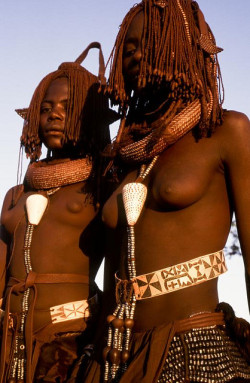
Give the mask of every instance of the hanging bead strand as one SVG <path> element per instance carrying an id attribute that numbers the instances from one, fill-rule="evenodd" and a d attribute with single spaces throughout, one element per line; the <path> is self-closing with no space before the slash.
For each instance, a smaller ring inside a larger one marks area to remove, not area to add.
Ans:
<path id="1" fill-rule="evenodd" d="M 107 320 L 109 324 L 107 345 L 104 350 L 103 355 L 105 363 L 104 380 L 105 383 L 112 382 L 114 383 L 119 381 L 122 374 L 126 371 L 129 358 L 129 346 L 131 337 L 132 329 L 134 325 L 134 317 L 136 305 L 136 298 L 132 286 L 133 279 L 136 278 L 135 243 L 135 232 L 134 227 L 141 213 L 146 199 L 147 191 L 146 186 L 141 183 L 151 171 L 159 156 L 155 156 L 148 166 L 142 165 L 136 182 L 125 185 L 123 189 L 123 200 L 128 224 L 127 229 L 128 246 L 127 265 L 129 280 L 125 281 L 119 280 L 120 285 L 117 284 L 117 306 L 112 315 L 108 316 Z"/>

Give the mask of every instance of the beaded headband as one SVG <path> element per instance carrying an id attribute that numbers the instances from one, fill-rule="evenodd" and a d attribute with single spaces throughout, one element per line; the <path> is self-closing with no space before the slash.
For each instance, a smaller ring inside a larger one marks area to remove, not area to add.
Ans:
<path id="1" fill-rule="evenodd" d="M 161 7 L 161 8 L 165 8 L 168 4 L 167 5 L 167 0 L 155 0 L 154 3 L 155 5 Z"/>

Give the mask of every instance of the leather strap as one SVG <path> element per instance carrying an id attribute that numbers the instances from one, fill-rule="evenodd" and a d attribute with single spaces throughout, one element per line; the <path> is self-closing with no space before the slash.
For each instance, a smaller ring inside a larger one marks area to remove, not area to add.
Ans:
<path id="1" fill-rule="evenodd" d="M 89 284 L 89 280 L 88 276 L 79 274 L 42 274 L 30 271 L 25 280 L 21 280 L 13 277 L 10 278 L 8 283 L 9 291 L 6 300 L 4 321 L 3 326 L 1 350 L 0 369 L 0 383 L 4 383 L 6 376 L 6 367 L 5 369 L 6 362 L 7 338 L 10 316 L 10 301 L 12 293 L 23 292 L 30 287 L 33 291 L 33 298 L 31 301 L 25 327 L 25 338 L 27 358 L 27 370 L 26 383 L 32 383 L 31 370 L 32 372 L 32 344 L 33 322 L 33 318 L 34 310 L 37 298 L 37 284 L 70 283 L 74 283 Z"/>
<path id="2" fill-rule="evenodd" d="M 210 313 L 201 313 L 185 319 L 177 321 L 175 324 L 175 328 L 176 332 L 183 332 L 187 331 L 191 329 L 201 328 L 213 326 L 218 326 L 225 325 L 224 315 L 225 314 L 221 312 L 217 313 L 212 312 Z"/>
<path id="3" fill-rule="evenodd" d="M 14 285 L 14 291 L 16 292 L 25 290 L 35 284 L 53 284 L 68 283 L 72 283 L 89 284 L 89 277 L 85 275 L 77 274 L 47 274 L 37 273 L 33 271 L 30 271 L 25 280 L 20 280 L 11 276 L 8 283 L 8 288 Z"/>

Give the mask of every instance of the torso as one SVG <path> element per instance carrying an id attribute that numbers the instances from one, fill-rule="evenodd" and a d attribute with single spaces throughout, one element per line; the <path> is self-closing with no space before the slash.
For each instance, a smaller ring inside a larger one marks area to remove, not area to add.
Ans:
<path id="1" fill-rule="evenodd" d="M 135 227 L 135 243 L 137 275 L 148 273 L 223 249 L 230 229 L 232 212 L 223 162 L 220 155 L 220 144 L 224 128 L 220 126 L 211 138 L 204 138 L 196 142 L 191 132 L 161 154 L 157 162 L 145 182 L 149 188 L 146 203 L 139 219 Z M 202 284 L 157 297 L 137 302 L 135 329 L 140 331 L 170 321 L 188 316 L 196 312 L 213 310 L 218 302 L 217 289 L 217 279 Z M 119 249 L 110 247 L 108 251 L 109 259 L 108 263 L 114 273 L 118 268 L 121 278 L 127 279 L 126 254 L 127 237 L 126 232 L 126 219 L 121 207 L 121 192 L 124 185 L 129 182 L 134 182 L 138 173 L 134 171 L 128 175 L 106 203 L 103 210 L 103 219 L 108 228 L 110 235 L 116 238 Z M 118 253 L 122 254 L 118 265 L 117 257 Z M 107 281 L 107 289 L 112 288 Z"/>
<path id="2" fill-rule="evenodd" d="M 85 183 L 82 182 L 62 187 L 59 191 L 49 197 L 49 203 L 39 225 L 35 227 L 33 237 L 31 249 L 31 262 L 33 271 L 38 273 L 73 274 L 89 275 L 89 255 L 86 246 L 86 241 L 84 236 L 87 231 L 89 224 L 93 221 L 97 214 L 91 195 L 84 191 Z M 33 192 L 27 191 L 22 194 L 17 203 L 13 208 L 4 210 L 2 216 L 2 223 L 5 227 L 12 237 L 12 254 L 9 262 L 8 277 L 13 277 L 23 281 L 26 276 L 23 251 L 24 240 L 27 222 L 25 211 L 25 202 L 27 198 Z M 49 308 L 64 303 L 86 299 L 89 297 L 89 288 L 88 284 L 37 284 L 38 297 L 35 308 L 34 319 L 34 328 L 35 330 L 50 322 Z M 21 295 L 12 294 L 10 311 L 13 312 L 20 312 Z"/>

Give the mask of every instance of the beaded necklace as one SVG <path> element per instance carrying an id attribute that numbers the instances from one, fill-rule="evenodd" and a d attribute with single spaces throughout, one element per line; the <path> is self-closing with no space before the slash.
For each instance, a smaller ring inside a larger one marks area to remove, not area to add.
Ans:
<path id="1" fill-rule="evenodd" d="M 139 218 L 145 203 L 147 194 L 147 187 L 142 183 L 150 172 L 158 159 L 156 155 L 148 166 L 142 164 L 138 178 L 135 182 L 126 184 L 123 188 L 122 193 L 127 221 L 128 247 L 128 270 L 129 280 L 119 280 L 116 288 L 117 306 L 112 315 L 107 316 L 107 320 L 109 324 L 107 345 L 103 352 L 105 363 L 104 382 L 114 381 L 119 381 L 119 378 L 126 369 L 129 356 L 129 344 L 134 323 L 134 316 L 136 305 L 136 299 L 132 283 L 136 275 L 135 250 L 135 236 L 134 227 Z"/>
<path id="2" fill-rule="evenodd" d="M 197 99 L 189 104 L 168 123 L 167 123 L 164 115 L 159 119 L 151 124 L 152 132 L 140 140 L 127 145 L 119 150 L 119 155 L 123 161 L 127 162 L 142 163 L 150 160 L 164 151 L 168 147 L 184 136 L 188 132 L 196 126 L 200 120 L 201 116 L 201 103 L 199 99 Z M 209 91 L 208 113 L 208 117 L 211 115 L 213 99 L 211 91 Z M 162 132 L 159 138 L 155 139 L 159 133 L 159 131 Z"/>
<path id="3" fill-rule="evenodd" d="M 92 163 L 89 158 L 80 158 L 82 159 L 70 160 L 59 163 L 51 164 L 48 162 L 40 161 L 30 164 L 28 168 L 25 176 L 25 180 L 32 189 L 41 190 L 51 189 L 83 181 L 89 178 L 92 168 Z"/>
<path id="4" fill-rule="evenodd" d="M 32 272 L 31 253 L 31 247 L 34 229 L 39 224 L 48 204 L 48 198 L 59 190 L 63 186 L 87 180 L 90 175 L 92 168 L 92 164 L 88 158 L 74 160 L 70 160 L 66 162 L 51 164 L 41 161 L 30 164 L 25 176 L 25 180 L 32 189 L 36 189 L 38 193 L 30 195 L 26 200 L 27 224 L 24 241 L 24 260 L 26 275 Z M 21 315 L 18 333 L 15 337 L 14 350 L 10 371 L 10 378 L 14 381 L 25 382 L 26 351 L 25 332 L 25 326 L 29 309 L 29 299 L 31 290 L 29 287 L 24 291 L 21 303 Z M 39 193 L 44 191 L 46 192 L 46 196 Z"/>
<path id="5" fill-rule="evenodd" d="M 135 248 L 135 237 L 134 226 L 139 218 L 145 202 L 147 194 L 147 187 L 142 183 L 154 166 L 160 154 L 168 147 L 184 136 L 189 131 L 196 126 L 201 117 L 201 102 L 197 99 L 191 103 L 173 118 L 171 122 L 167 124 L 164 115 L 157 121 L 152 124 L 153 131 L 142 139 L 126 146 L 120 149 L 119 154 L 123 161 L 127 162 L 142 163 L 151 160 L 151 163 L 147 167 L 144 163 L 141 167 L 139 175 L 135 182 L 126 184 L 123 188 L 122 193 L 127 222 L 128 248 L 128 253 L 127 260 L 129 280 L 122 280 L 116 277 L 116 297 L 117 305 L 112 315 L 107 316 L 107 321 L 109 325 L 107 345 L 103 351 L 103 356 L 105 363 L 104 378 L 104 382 L 118 382 L 121 376 L 127 368 L 127 362 L 129 358 L 129 345 L 132 329 L 134 325 L 134 316 L 136 305 L 136 297 L 133 288 L 133 282 L 136 277 Z M 208 116 L 211 114 L 213 101 L 212 93 L 209 91 Z M 155 142 L 154 138 L 159 131 L 163 132 L 160 137 Z M 122 130 L 116 136 L 120 138 Z"/>

